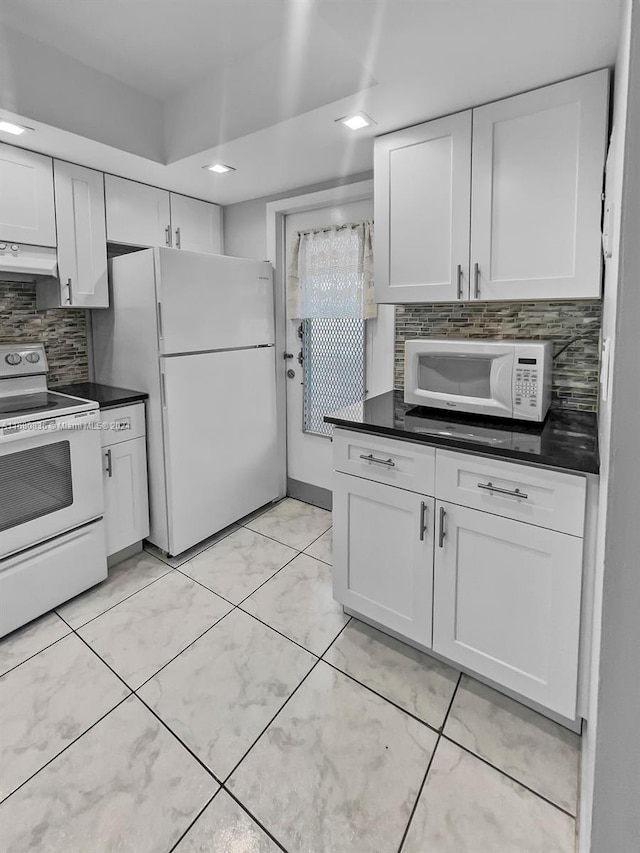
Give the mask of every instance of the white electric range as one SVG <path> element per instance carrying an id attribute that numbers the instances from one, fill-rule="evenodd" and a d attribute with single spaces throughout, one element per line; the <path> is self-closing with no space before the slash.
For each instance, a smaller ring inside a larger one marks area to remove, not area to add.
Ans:
<path id="1" fill-rule="evenodd" d="M 42 344 L 0 345 L 0 636 L 5 635 L 104 579 L 107 574 L 103 521 L 102 461 L 98 404 L 48 390 L 46 355 Z"/>

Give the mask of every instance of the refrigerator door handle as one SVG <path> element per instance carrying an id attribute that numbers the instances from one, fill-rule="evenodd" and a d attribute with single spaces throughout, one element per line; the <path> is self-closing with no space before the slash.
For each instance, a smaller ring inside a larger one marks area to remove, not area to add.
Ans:
<path id="1" fill-rule="evenodd" d="M 161 404 L 162 408 L 166 408 L 166 386 L 165 373 L 161 371 Z"/>
<path id="2" fill-rule="evenodd" d="M 164 338 L 163 337 L 162 318 L 161 304 L 159 301 L 157 304 L 157 311 L 158 333 L 160 339 Z"/>

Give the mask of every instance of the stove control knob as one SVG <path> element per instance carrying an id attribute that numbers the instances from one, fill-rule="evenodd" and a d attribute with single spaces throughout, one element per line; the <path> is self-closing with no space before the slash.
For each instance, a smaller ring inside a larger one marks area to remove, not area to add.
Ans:
<path id="1" fill-rule="evenodd" d="M 26 360 L 30 363 L 34 364 L 40 361 L 40 357 L 39 353 L 35 352 L 31 352 L 26 355 Z"/>
<path id="2" fill-rule="evenodd" d="M 10 353 L 6 355 L 5 360 L 8 364 L 13 365 L 17 365 L 21 363 L 22 359 L 21 355 L 18 353 Z"/>

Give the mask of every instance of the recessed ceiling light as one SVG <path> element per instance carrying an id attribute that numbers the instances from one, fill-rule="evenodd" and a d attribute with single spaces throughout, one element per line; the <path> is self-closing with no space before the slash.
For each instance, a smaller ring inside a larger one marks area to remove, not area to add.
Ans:
<path id="1" fill-rule="evenodd" d="M 216 173 L 221 174 L 232 171 L 235 171 L 235 168 L 221 163 L 217 163 L 204 167 L 209 170 Z"/>
<path id="2" fill-rule="evenodd" d="M 9 133 L 15 135 L 20 135 L 28 130 L 32 130 L 32 128 L 15 124 L 4 120 L 0 120 L 0 131 Z"/>
<path id="3" fill-rule="evenodd" d="M 350 129 L 355 131 L 375 124 L 372 118 L 363 112 L 358 112 L 358 113 L 335 120 L 342 123 Z"/>

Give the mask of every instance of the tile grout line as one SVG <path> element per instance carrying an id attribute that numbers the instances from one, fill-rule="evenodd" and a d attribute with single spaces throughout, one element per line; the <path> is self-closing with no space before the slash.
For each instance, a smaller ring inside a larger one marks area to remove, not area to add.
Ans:
<path id="1" fill-rule="evenodd" d="M 512 782 L 548 804 L 575 821 L 577 820 L 577 816 L 568 811 L 529 786 L 495 765 L 483 757 L 467 747 L 459 743 L 449 736 L 443 733 L 442 736 L 448 742 L 458 747 L 471 756 L 477 759 L 481 762 Z"/>
<path id="2" fill-rule="evenodd" d="M 284 853 L 289 853 L 283 845 L 261 821 L 256 818 L 256 817 L 240 799 L 224 784 L 220 788 L 251 818 L 276 845 Z"/>
<path id="3" fill-rule="evenodd" d="M 73 632 L 80 641 L 112 672 L 114 676 L 120 680 L 129 691 L 129 694 L 121 701 L 134 697 L 149 711 L 172 736 L 176 740 L 181 744 L 218 784 L 222 784 L 216 776 L 192 750 L 184 742 L 152 708 L 139 696 L 137 691 L 148 682 L 133 690 L 126 682 L 123 677 L 112 668 L 110 664 L 101 657 L 96 650 L 92 648 L 86 640 L 74 631 Z M 73 741 L 80 739 L 86 732 L 84 732 Z M 106 717 L 111 711 L 104 715 Z"/>
<path id="4" fill-rule="evenodd" d="M 223 786 L 226 788 L 226 784 L 255 746 L 260 739 L 293 697 L 298 691 L 302 685 L 321 662 L 320 658 L 317 658 L 309 670 L 288 697 L 282 705 L 270 719 L 238 761 L 222 781 Z"/>
<path id="5" fill-rule="evenodd" d="M 63 639 L 64 639 L 73 631 L 65 620 L 62 620 L 64 624 L 69 630 L 67 633 L 53 641 L 39 650 L 13 666 L 1 674 L 0 675 L 0 680 L 10 673 L 17 669 L 19 667 L 36 657 L 43 652 L 52 647 Z M 6 638 L 0 638 L 0 642 L 5 639 Z M 57 617 L 61 619 L 63 617 Z"/>
<path id="6" fill-rule="evenodd" d="M 75 631 L 94 621 L 124 602 L 128 600 L 143 590 L 146 589 L 169 575 L 174 569 L 167 566 L 167 571 L 155 578 L 117 602 L 111 605 L 97 615 L 92 617 L 78 626 L 74 627 L 55 609 L 48 612 L 55 612 L 58 617 L 62 619 L 69 626 L 72 631 Z M 92 587 L 84 593 L 80 593 L 83 595 L 91 591 Z"/>
<path id="7" fill-rule="evenodd" d="M 392 706 L 417 722 L 425 726 L 436 735 L 440 735 L 440 730 L 432 724 L 427 722 L 402 706 L 377 691 L 368 685 L 360 681 L 355 677 L 344 671 L 331 662 L 321 658 L 322 661 L 333 669 L 365 689 L 377 697 L 383 700 L 388 704 Z"/>
<path id="8" fill-rule="evenodd" d="M 0 805 L 4 804 L 22 788 L 30 782 L 48 766 L 55 761 L 64 753 L 91 730 L 105 719 L 114 711 L 134 695 L 130 688 L 126 687 L 130 692 L 120 700 L 111 708 L 102 715 L 86 729 L 62 748 L 59 752 L 54 755 L 12 791 L 0 800 Z"/>
<path id="9" fill-rule="evenodd" d="M 406 826 L 401 839 L 398 849 L 398 853 L 402 853 L 402 849 L 404 845 L 413 819 L 425 786 L 433 762 L 450 712 L 454 702 L 462 677 L 462 672 L 460 672 L 440 729 L 437 735 L 436 741 L 431 755 L 422 781 L 420 785 Z"/>
<path id="10" fill-rule="evenodd" d="M 223 790 L 221 785 L 200 810 L 195 817 L 180 836 L 167 853 L 173 853 L 176 849 L 200 818 L 206 810 L 212 803 L 222 790 Z"/>

